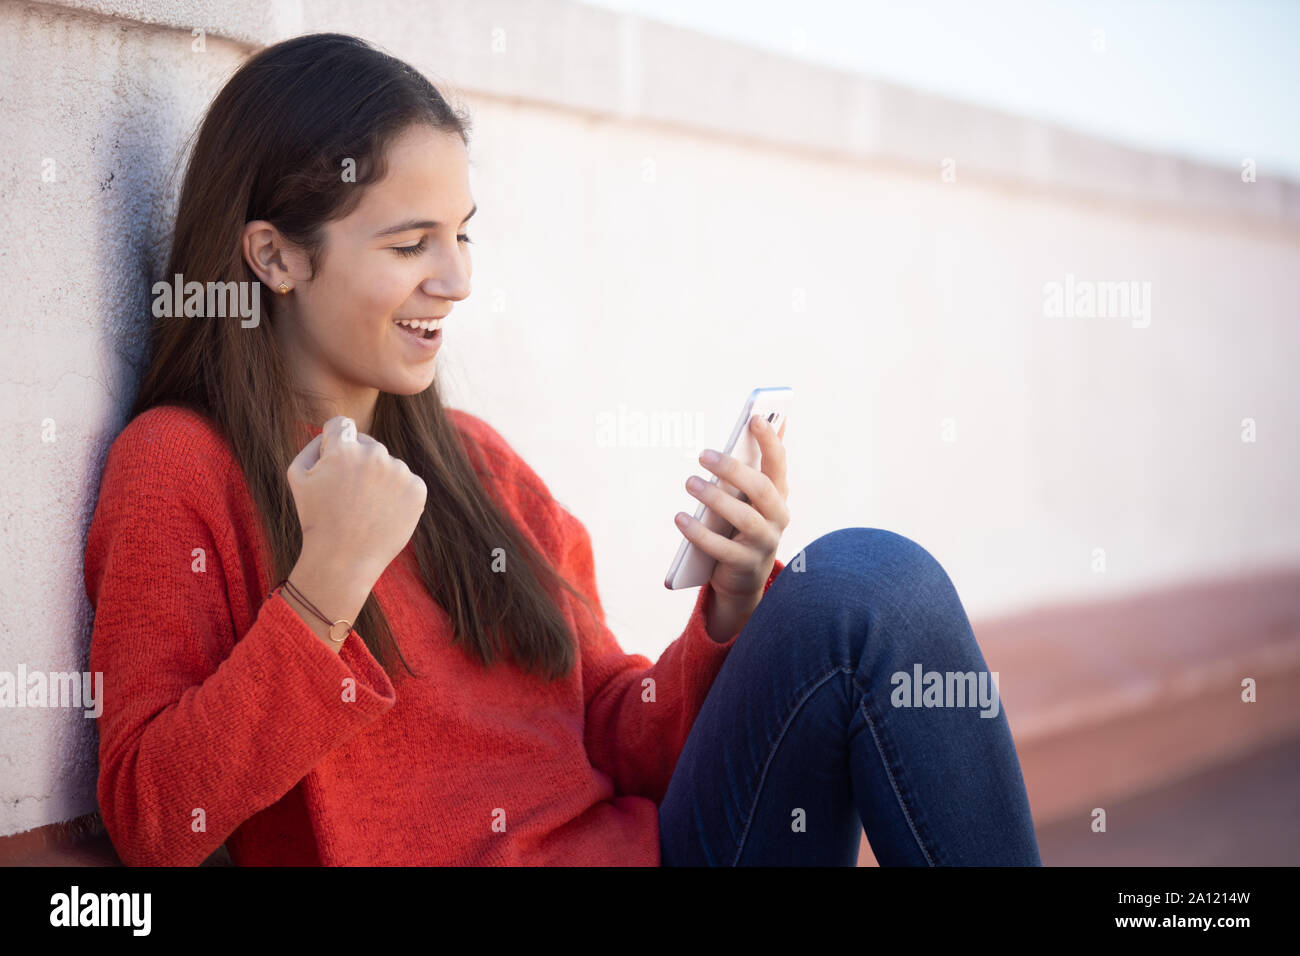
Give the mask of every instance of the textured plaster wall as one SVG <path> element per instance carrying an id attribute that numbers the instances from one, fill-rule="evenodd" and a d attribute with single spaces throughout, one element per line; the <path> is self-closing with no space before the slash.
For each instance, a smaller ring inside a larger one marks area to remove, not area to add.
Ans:
<path id="1" fill-rule="evenodd" d="M 945 563 L 974 617 L 1062 598 L 1098 596 L 1300 562 L 1294 368 L 1300 344 L 1300 187 L 1154 155 L 568 2 L 294 3 L 0 3 L 0 259 L 3 569 L 0 579 L 0 670 L 83 670 L 92 622 L 81 575 L 82 548 L 105 450 L 122 425 L 142 358 L 151 281 L 160 269 L 178 159 L 206 104 L 248 51 L 300 32 L 335 29 L 363 35 L 419 67 L 473 115 L 474 295 L 455 309 L 439 361 L 450 400 L 492 421 L 592 531 L 606 612 L 625 649 L 654 657 L 678 633 L 695 592 L 665 592 L 661 580 L 679 539 L 671 516 L 696 504 L 681 487 L 701 448 L 722 443 L 745 393 L 756 384 L 793 384 L 798 396 L 787 435 L 793 520 L 778 556 L 787 561 L 814 537 L 843 525 L 884 526 L 917 539 Z M 67 709 L 0 709 L 0 836 L 94 810 L 94 723 Z M 1150 283 L 1150 325 L 1120 319 L 1054 319 L 1044 315 L 1044 284 L 1067 278 Z M 666 444 L 636 430 L 637 414 L 678 426 Z M 1257 441 L 1240 440 L 1245 418 L 1254 419 Z"/>

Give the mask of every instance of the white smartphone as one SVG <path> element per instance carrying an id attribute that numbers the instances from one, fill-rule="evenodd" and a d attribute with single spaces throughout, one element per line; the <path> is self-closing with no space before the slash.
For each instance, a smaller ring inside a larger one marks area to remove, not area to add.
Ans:
<path id="1" fill-rule="evenodd" d="M 762 415 L 778 433 L 788 416 L 794 392 L 790 387 L 760 387 L 754 389 L 747 398 L 737 422 L 722 452 L 751 467 L 758 468 L 761 462 L 761 449 L 747 423 L 754 414 Z M 669 589 L 700 587 L 708 582 L 716 567 L 716 560 L 684 537 L 665 578 L 665 587 Z M 735 528 L 700 501 L 694 517 L 712 531 L 729 538 L 735 534 Z M 750 500 L 737 488 L 712 474 L 710 482 L 743 502 Z"/>

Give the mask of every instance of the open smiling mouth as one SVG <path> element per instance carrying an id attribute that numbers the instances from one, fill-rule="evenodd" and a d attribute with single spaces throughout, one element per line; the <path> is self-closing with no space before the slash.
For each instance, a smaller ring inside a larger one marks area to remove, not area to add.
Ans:
<path id="1" fill-rule="evenodd" d="M 398 320 L 395 324 L 405 332 L 415 338 L 430 341 L 441 337 L 442 318 L 424 320 Z"/>

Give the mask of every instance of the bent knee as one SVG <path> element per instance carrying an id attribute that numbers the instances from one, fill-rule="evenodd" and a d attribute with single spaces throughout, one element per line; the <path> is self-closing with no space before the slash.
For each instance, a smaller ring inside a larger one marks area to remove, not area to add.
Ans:
<path id="1" fill-rule="evenodd" d="M 886 572 L 911 579 L 936 579 L 947 581 L 949 576 L 936 558 L 916 541 L 895 532 L 880 528 L 850 527 L 834 530 L 816 539 L 801 552 L 807 570 L 867 571 L 875 573 Z"/>
<path id="2" fill-rule="evenodd" d="M 794 591 L 807 595 L 814 590 L 824 597 L 854 603 L 859 599 L 876 606 L 883 600 L 891 604 L 910 604 L 945 603 L 956 594 L 954 585 L 943 566 L 927 549 L 906 536 L 880 528 L 851 527 L 837 529 L 817 538 L 791 559 L 780 577 L 790 574 L 801 582 Z"/>

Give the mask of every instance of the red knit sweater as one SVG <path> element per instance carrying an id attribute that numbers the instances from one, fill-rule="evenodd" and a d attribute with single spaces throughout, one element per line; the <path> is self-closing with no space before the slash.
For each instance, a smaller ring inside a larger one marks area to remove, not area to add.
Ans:
<path id="1" fill-rule="evenodd" d="M 216 427 L 202 416 L 172 405 L 145 411 L 128 425 L 110 449 L 85 551 L 85 584 L 95 612 L 89 669 L 103 673 L 105 706 L 99 721 L 99 807 L 114 848 L 127 865 L 198 865 L 225 843 L 236 865 L 659 865 L 657 807 L 701 704 L 736 637 L 721 645 L 706 635 L 705 612 L 712 586 L 701 588 L 685 630 L 656 661 L 623 652 L 603 620 L 588 532 L 494 429 L 468 412 L 450 410 L 463 438 L 484 452 L 487 472 L 467 448 L 490 492 L 600 613 L 598 627 L 580 603 L 562 591 L 568 620 L 580 638 L 580 664 L 567 679 L 550 686 L 505 661 L 486 669 L 451 643 L 451 621 L 416 577 L 411 546 L 388 567 L 373 588 L 396 638 L 421 679 L 402 675 L 395 688 L 362 641 L 351 635 L 338 654 L 327 648 L 281 596 L 267 599 L 266 547 L 244 476 Z M 643 700 L 645 679 L 653 678 L 654 701 Z M 784 567 L 777 561 L 766 587 Z"/>

